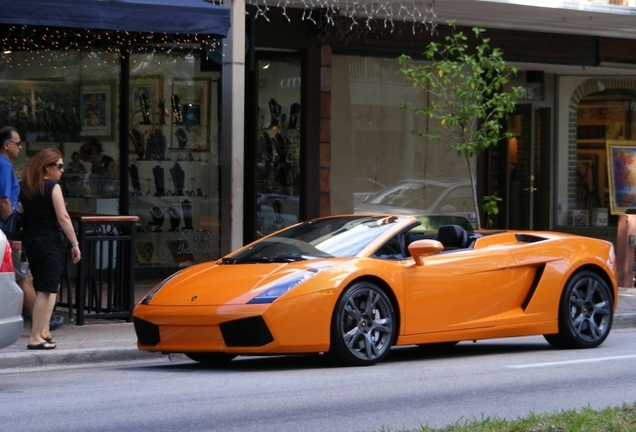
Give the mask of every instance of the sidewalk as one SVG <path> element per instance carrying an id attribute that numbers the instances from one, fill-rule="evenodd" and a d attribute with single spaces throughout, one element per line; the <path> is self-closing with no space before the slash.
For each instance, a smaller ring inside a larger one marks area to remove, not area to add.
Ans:
<path id="1" fill-rule="evenodd" d="M 136 337 L 132 323 L 119 320 L 88 320 L 86 325 L 80 326 L 68 322 L 60 329 L 52 333 L 53 337 L 57 344 L 57 349 L 45 351 L 31 351 L 26 349 L 30 327 L 30 320 L 25 321 L 24 331 L 21 338 L 13 345 L 0 350 L 0 369 L 40 367 L 44 366 L 77 364 L 132 360 L 164 360 L 168 361 L 168 357 L 158 353 L 141 352 L 136 347 Z M 636 327 L 636 288 L 620 288 L 617 312 L 614 318 L 613 329 Z M 152 285 L 140 285 L 135 288 L 136 294 L 135 298 L 138 302 L 152 287 Z"/>

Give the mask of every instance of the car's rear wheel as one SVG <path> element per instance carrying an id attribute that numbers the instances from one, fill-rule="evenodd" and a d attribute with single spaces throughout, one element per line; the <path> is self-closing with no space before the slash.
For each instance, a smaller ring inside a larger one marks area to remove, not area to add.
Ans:
<path id="1" fill-rule="evenodd" d="M 236 355 L 223 353 L 214 353 L 199 352 L 195 353 L 185 353 L 186 356 L 192 360 L 199 362 L 206 365 L 220 365 L 228 363 L 237 356 Z"/>
<path id="2" fill-rule="evenodd" d="M 608 336 L 613 320 L 613 302 L 612 291 L 604 279 L 592 271 L 581 271 L 573 276 L 564 289 L 559 306 L 559 334 L 544 335 L 545 339 L 553 346 L 557 348 L 593 348 L 599 346 Z"/>
<path id="3" fill-rule="evenodd" d="M 331 332 L 331 348 L 330 353 L 340 364 L 355 366 L 363 366 L 375 364 L 387 355 L 394 341 L 396 332 L 396 315 L 392 303 L 383 290 L 373 283 L 365 282 L 359 282 L 346 289 L 336 306 L 332 319 Z"/>

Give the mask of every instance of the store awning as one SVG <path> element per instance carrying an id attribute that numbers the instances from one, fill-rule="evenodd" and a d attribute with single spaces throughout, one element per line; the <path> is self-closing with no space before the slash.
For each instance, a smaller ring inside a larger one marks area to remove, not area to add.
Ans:
<path id="1" fill-rule="evenodd" d="M 52 0 L 0 0 L 0 23 L 5 24 L 82 28 L 108 30 L 117 30 L 137 32 L 209 34 L 226 38 L 230 24 L 230 10 L 203 0 Z"/>

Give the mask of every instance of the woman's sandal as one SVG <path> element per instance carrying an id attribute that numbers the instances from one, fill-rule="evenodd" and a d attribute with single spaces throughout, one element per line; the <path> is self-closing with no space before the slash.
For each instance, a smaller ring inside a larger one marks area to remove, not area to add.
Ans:
<path id="1" fill-rule="evenodd" d="M 27 348 L 31 350 L 48 350 L 55 349 L 56 347 L 57 346 L 46 341 L 44 341 L 36 345 L 33 345 L 27 344 Z"/>

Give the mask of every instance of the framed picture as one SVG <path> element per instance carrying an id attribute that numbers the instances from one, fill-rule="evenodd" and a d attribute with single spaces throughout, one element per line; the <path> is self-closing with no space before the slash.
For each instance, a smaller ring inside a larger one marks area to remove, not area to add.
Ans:
<path id="1" fill-rule="evenodd" d="M 572 211 L 573 221 L 573 225 L 575 226 L 586 227 L 588 226 L 588 211 L 586 210 L 574 210 Z"/>
<path id="2" fill-rule="evenodd" d="M 599 104 L 581 105 L 577 111 L 577 139 L 582 141 L 604 139 L 615 140 L 625 138 L 625 133 L 624 126 L 626 121 L 627 109 L 625 102 L 608 102 Z"/>
<path id="3" fill-rule="evenodd" d="M 206 78 L 196 78 L 192 79 L 174 79 L 171 100 L 171 118 L 173 127 L 172 132 L 172 148 L 180 150 L 205 150 L 209 148 L 210 125 L 210 80 Z"/>
<path id="4" fill-rule="evenodd" d="M 636 141 L 617 141 L 607 140 L 606 146 L 609 175 L 610 209 L 611 214 L 624 214 L 627 209 L 632 208 L 636 208 Z"/>
<path id="5" fill-rule="evenodd" d="M 114 95 L 115 81 L 111 81 L 104 83 L 84 83 L 80 89 L 81 119 L 82 127 L 80 132 L 80 136 L 95 137 L 110 141 L 114 140 L 113 135 L 114 129 L 112 119 L 114 118 L 115 106 L 115 99 Z"/>

